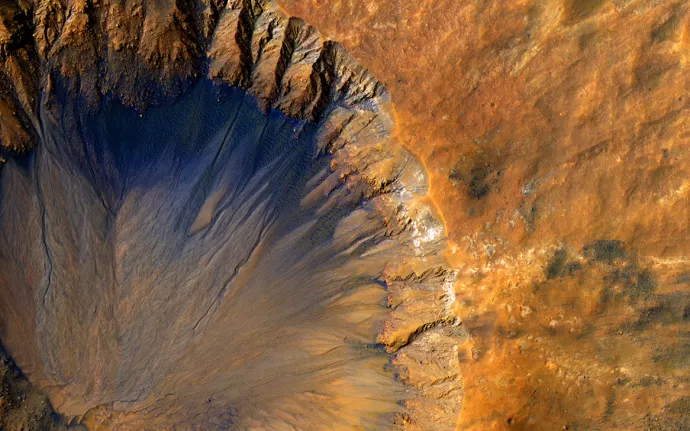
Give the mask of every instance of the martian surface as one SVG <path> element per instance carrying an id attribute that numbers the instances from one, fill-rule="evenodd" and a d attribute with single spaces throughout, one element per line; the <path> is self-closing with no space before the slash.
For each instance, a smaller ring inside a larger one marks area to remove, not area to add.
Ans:
<path id="1" fill-rule="evenodd" d="M 0 9 L 0 430 L 420 430 L 690 430 L 690 146 L 690 4 L 675 0 L 113 0 L 5 0 Z"/>

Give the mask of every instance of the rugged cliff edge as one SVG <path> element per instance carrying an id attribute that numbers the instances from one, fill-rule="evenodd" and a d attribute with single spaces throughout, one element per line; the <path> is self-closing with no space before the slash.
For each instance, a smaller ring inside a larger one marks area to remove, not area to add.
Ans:
<path id="1" fill-rule="evenodd" d="M 690 190 L 690 106 L 687 95 L 690 91 L 690 3 L 685 0 L 526 0 L 522 1 L 390 0 L 279 0 L 280 5 L 318 27 L 322 33 L 340 41 L 360 62 L 385 83 L 395 102 L 399 139 L 423 161 L 431 182 L 431 195 L 443 215 L 447 231 L 449 265 L 458 273 L 450 289 L 452 309 L 470 335 L 441 338 L 444 351 L 457 350 L 463 394 L 438 392 L 439 397 L 462 404 L 458 430 L 689 430 L 690 357 L 687 353 L 690 329 L 690 235 L 689 196 Z M 419 366 L 412 377 L 420 384 L 435 384 L 439 376 L 426 376 Z"/>
<path id="2" fill-rule="evenodd" d="M 459 391 L 455 353 L 436 349 L 443 337 L 465 336 L 448 309 L 453 276 L 440 255 L 445 246 L 442 221 L 427 197 L 426 171 L 397 141 L 387 89 L 335 42 L 324 40 L 312 26 L 288 16 L 269 1 L 72 1 L 5 2 L 0 9 L 0 142 L 3 148 L 0 299 L 2 341 L 33 384 L 48 395 L 56 410 L 74 425 L 97 429 L 144 429 L 193 428 L 344 429 L 401 426 L 433 416 L 428 429 L 452 429 L 460 406 L 436 395 Z M 418 361 L 440 377 L 431 385 L 400 384 L 393 371 L 408 373 Z M 48 407 L 35 414 L 53 415 Z"/>
<path id="3" fill-rule="evenodd" d="M 299 19 L 287 16 L 270 1 L 75 1 L 46 0 L 7 2 L 3 5 L 0 32 L 0 59 L 2 63 L 2 146 L 8 150 L 25 151 L 35 146 L 37 137 L 31 126 L 36 115 L 41 91 L 51 91 L 55 77 L 71 78 L 71 91 L 95 107 L 105 94 L 112 94 L 125 103 L 141 110 L 174 98 L 193 82 L 203 76 L 245 89 L 261 100 L 265 107 L 280 110 L 289 116 L 317 122 L 326 119 L 337 105 L 372 113 L 389 100 L 385 89 L 371 74 L 355 63 L 339 44 L 323 39 L 315 29 Z"/>

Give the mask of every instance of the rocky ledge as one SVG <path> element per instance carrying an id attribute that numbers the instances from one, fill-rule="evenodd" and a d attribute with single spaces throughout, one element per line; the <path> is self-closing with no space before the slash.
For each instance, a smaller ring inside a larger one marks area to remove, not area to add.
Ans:
<path id="1" fill-rule="evenodd" d="M 445 247 L 443 221 L 428 198 L 426 171 L 397 141 L 393 112 L 387 89 L 337 43 L 324 39 L 313 27 L 284 13 L 273 2 L 257 0 L 112 0 L 16 0 L 0 6 L 0 143 L 3 149 L 0 302 L 3 343 L 37 389 L 46 393 L 61 418 L 45 403 L 7 403 L 6 410 L 35 409 L 36 422 L 17 420 L 7 428 L 39 429 L 53 419 L 88 429 L 253 428 L 346 429 L 429 423 L 429 429 L 453 429 L 460 405 L 439 395 L 459 392 L 457 353 L 435 348 L 446 337 L 466 336 L 451 312 L 453 277 L 440 254 Z M 248 134 L 221 115 L 226 110 L 259 119 L 256 149 L 239 155 L 231 149 Z M 296 303 L 273 299 L 254 311 L 254 297 L 228 293 L 236 282 L 260 298 L 267 293 L 250 289 L 265 282 Z M 230 361 L 227 349 L 243 350 L 255 340 L 232 328 L 250 328 L 248 321 L 267 325 L 266 342 Z M 238 265 L 222 287 L 202 294 L 201 280 L 213 287 L 217 253 Z M 259 355 L 282 350 L 301 354 L 276 354 L 277 362 L 291 378 L 265 379 L 272 371 L 252 361 Z M 275 258 L 273 250 L 302 250 L 306 241 L 315 241 L 314 250 L 303 250 L 306 261 Z M 332 238 L 323 244 L 314 238 L 319 229 L 293 226 L 295 218 L 308 226 L 326 226 Z M 109 142 L 121 134 L 140 144 L 124 150 Z M 429 384 L 413 380 L 416 366 L 437 377 Z M 28 385 L 18 371 L 8 375 L 12 385 Z M 319 273 L 320 279 L 292 272 L 294 266 Z M 320 343 L 309 344 L 299 335 L 315 332 Z M 197 115 L 192 132 L 184 128 L 185 116 Z M 223 244 L 241 240 L 240 251 L 228 251 Z M 203 136 L 209 143 L 206 152 L 192 143 Z M 240 221 L 223 221 L 226 214 L 245 214 Z M 209 162 L 208 169 L 198 174 L 194 163 Z M 245 392 L 229 387 L 241 380 Z M 224 238 L 235 230 L 247 236 Z M 265 117 L 251 113 L 254 105 Z"/>

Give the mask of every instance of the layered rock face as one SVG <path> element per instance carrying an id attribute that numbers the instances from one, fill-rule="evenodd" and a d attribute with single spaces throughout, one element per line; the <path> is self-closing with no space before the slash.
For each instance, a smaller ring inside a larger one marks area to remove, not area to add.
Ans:
<path id="1" fill-rule="evenodd" d="M 442 403 L 462 405 L 457 427 L 463 430 L 689 430 L 690 363 L 688 356 L 690 325 L 688 190 L 688 143 L 690 72 L 688 65 L 689 10 L 687 1 L 602 0 L 506 1 L 405 0 L 369 1 L 281 0 L 286 9 L 307 19 L 325 34 L 337 39 L 387 86 L 395 102 L 400 140 L 421 158 L 430 176 L 431 195 L 444 217 L 448 238 L 447 259 L 457 276 L 452 289 L 452 309 L 470 336 L 421 337 L 400 351 L 401 358 L 424 339 L 437 352 L 448 352 L 456 371 L 440 374 L 409 359 L 410 371 L 400 376 L 418 385 Z M 444 424 L 444 416 L 434 415 L 411 426 L 429 430 L 429 422 Z M 462 385 L 463 391 L 442 391 L 440 383 Z"/>
<path id="2" fill-rule="evenodd" d="M 455 1 L 280 0 L 280 5 L 317 26 L 322 33 L 263 1 L 6 1 L 0 9 L 0 136 L 3 152 L 0 296 L 2 339 L 25 375 L 4 355 L 0 424 L 8 429 L 74 426 L 93 429 L 190 428 L 284 429 L 547 430 L 682 430 L 690 427 L 688 340 L 690 317 L 688 226 L 688 6 L 686 1 L 598 0 Z M 380 82 L 322 34 L 340 41 Z M 56 417 L 41 390 L 64 416 Z M 399 145 L 418 156 L 425 169 Z"/>
<path id="3" fill-rule="evenodd" d="M 3 361 L 7 386 L 0 424 L 7 429 L 83 428 L 95 430 L 188 429 L 386 429 L 407 424 L 426 394 L 396 378 L 403 367 L 390 355 L 428 332 L 455 334 L 461 332 L 443 296 L 451 276 L 440 253 L 445 247 L 442 222 L 427 197 L 426 171 L 396 140 L 389 95 L 383 86 L 334 42 L 324 40 L 315 29 L 264 1 L 71 1 L 9 2 L 1 7 L 2 78 L 0 135 L 5 163 L 0 171 L 0 336 L 13 361 Z"/>

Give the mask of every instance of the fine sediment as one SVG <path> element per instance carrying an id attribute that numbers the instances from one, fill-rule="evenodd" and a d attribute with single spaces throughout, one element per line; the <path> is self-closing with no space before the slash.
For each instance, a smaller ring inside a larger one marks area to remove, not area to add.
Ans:
<path id="1" fill-rule="evenodd" d="M 314 28 L 265 1 L 18 1 L 0 7 L 0 141 L 6 161 L 1 176 L 0 318 L 2 342 L 37 389 L 45 392 L 64 422 L 90 429 L 294 429 L 371 429 L 425 422 L 426 415 L 435 415 L 434 429 L 452 429 L 459 407 L 437 394 L 461 390 L 457 382 L 457 355 L 434 348 L 443 337 L 463 335 L 447 304 L 453 277 L 440 255 L 445 246 L 442 221 L 429 200 L 425 168 L 396 141 L 390 98 L 385 88 L 336 42 L 324 40 Z M 422 362 L 438 376 L 437 381 L 400 384 L 387 363 L 391 357 L 395 374 L 408 375 Z M 56 418 L 48 408 L 37 413 Z"/>
<path id="2" fill-rule="evenodd" d="M 449 403 L 463 405 L 456 428 L 460 430 L 690 430 L 690 357 L 688 353 L 690 326 L 690 256 L 688 195 L 690 191 L 690 106 L 687 95 L 690 88 L 690 3 L 684 0 L 541 1 L 369 0 L 279 0 L 280 5 L 335 39 L 383 82 L 395 101 L 398 137 L 424 164 L 432 185 L 430 194 L 444 218 L 448 246 L 445 255 L 456 277 L 447 297 L 465 332 L 438 339 L 436 350 L 457 351 L 461 368 L 444 376 L 461 381 L 462 392 L 437 392 Z M 438 375 L 426 376 L 427 367 L 418 366 L 410 375 L 417 382 L 441 382 Z M 429 422 L 417 424 L 417 429 L 426 430 Z"/>

